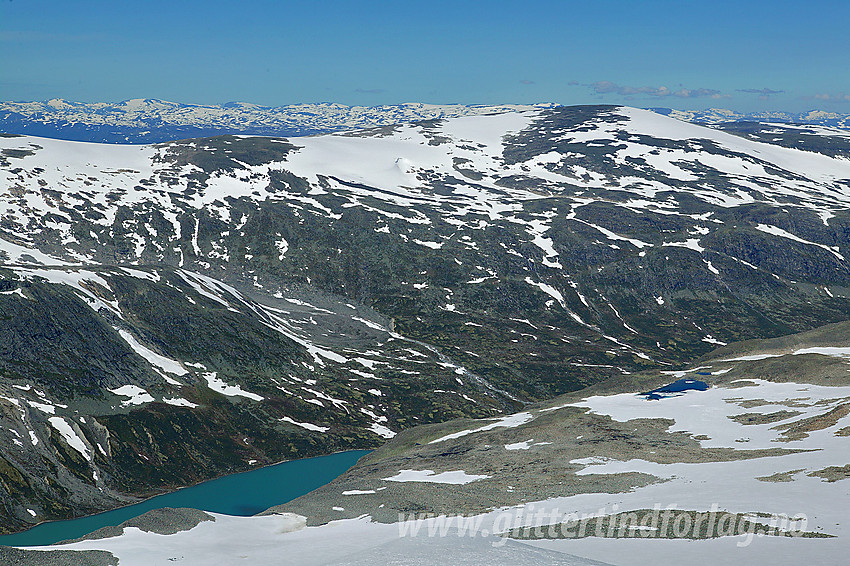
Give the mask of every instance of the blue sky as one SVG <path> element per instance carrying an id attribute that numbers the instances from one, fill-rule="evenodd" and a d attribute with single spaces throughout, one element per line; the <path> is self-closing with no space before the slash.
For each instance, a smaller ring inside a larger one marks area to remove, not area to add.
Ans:
<path id="1" fill-rule="evenodd" d="M 210 104 L 241 100 L 270 106 L 315 101 L 371 105 L 418 101 L 437 103 L 611 103 L 691 109 L 718 107 L 745 111 L 822 109 L 850 113 L 850 2 L 813 0 L 797 2 L 753 0 L 699 2 L 586 0 L 582 1 L 358 1 L 346 0 L 221 2 L 216 0 L 192 1 L 0 0 L 0 100 L 44 100 L 55 97 L 83 101 L 117 101 L 130 98 L 151 98 Z"/>

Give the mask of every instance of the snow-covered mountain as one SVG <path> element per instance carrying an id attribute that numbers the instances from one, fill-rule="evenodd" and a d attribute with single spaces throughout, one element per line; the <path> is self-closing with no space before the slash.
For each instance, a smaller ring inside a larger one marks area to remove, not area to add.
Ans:
<path id="1" fill-rule="evenodd" d="M 541 108 L 432 120 L 305 138 L 222 136 L 151 145 L 92 144 L 23 136 L 0 137 L 0 443 L 5 449 L 0 474 L 9 504 L 0 511 L 8 529 L 114 506 L 132 498 L 265 463 L 348 448 L 372 447 L 417 424 L 517 412 L 526 404 L 648 368 L 665 369 L 694 359 L 727 342 L 787 334 L 850 318 L 850 212 L 850 136 L 841 129 L 776 126 L 774 132 L 730 133 L 631 108 L 594 106 Z"/>
<path id="2" fill-rule="evenodd" d="M 112 143 L 156 143 L 194 137 L 227 134 L 279 136 L 301 136 L 375 127 L 433 119 L 440 119 L 556 107 L 553 103 L 531 105 L 442 105 L 415 103 L 370 107 L 345 105 L 333 103 L 303 104 L 269 107 L 243 102 L 233 102 L 221 105 L 184 104 L 154 99 L 135 99 L 114 103 L 85 103 L 54 99 L 43 102 L 0 102 L 0 132 L 23 134 L 70 140 Z M 721 109 L 711 109 L 700 111 L 683 111 L 666 108 L 652 108 L 655 112 L 685 121 L 703 124 L 732 126 L 739 122 L 795 124 L 850 129 L 850 115 L 816 110 L 800 113 L 774 112 L 744 113 Z"/>
<path id="3" fill-rule="evenodd" d="M 183 104 L 155 99 L 135 99 L 114 103 L 83 103 L 55 99 L 44 102 L 0 102 L 0 131 L 72 140 L 114 143 L 154 143 L 192 137 L 231 134 L 289 136 L 308 135 L 366 128 L 425 120 L 478 115 L 550 107 L 554 104 L 524 105 L 441 105 L 413 103 L 372 107 L 350 106 L 333 103 L 303 104 L 269 107 L 243 102 L 233 102 L 222 105 Z"/>
<path id="4" fill-rule="evenodd" d="M 732 122 L 753 122 L 776 123 L 822 126 L 845 129 L 850 128 L 850 114 L 815 110 L 796 113 L 776 111 L 769 111 L 745 113 L 724 109 L 714 108 L 696 111 L 687 111 L 665 108 L 651 108 L 655 112 L 685 121 L 703 124 L 718 124 Z"/>

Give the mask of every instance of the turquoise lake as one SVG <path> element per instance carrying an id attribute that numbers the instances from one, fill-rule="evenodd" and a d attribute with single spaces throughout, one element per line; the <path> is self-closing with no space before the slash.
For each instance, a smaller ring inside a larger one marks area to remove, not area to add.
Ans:
<path id="1" fill-rule="evenodd" d="M 357 460 L 369 452 L 360 450 L 343 452 L 326 456 L 295 460 L 219 478 L 152 498 L 133 505 L 82 518 L 44 523 L 22 533 L 0 536 L 0 545 L 13 546 L 39 546 L 79 537 L 106 526 L 114 526 L 151 510 L 166 507 L 187 507 L 229 515 L 248 516 L 256 514 L 272 506 L 288 502 L 333 480 L 354 465 Z"/>

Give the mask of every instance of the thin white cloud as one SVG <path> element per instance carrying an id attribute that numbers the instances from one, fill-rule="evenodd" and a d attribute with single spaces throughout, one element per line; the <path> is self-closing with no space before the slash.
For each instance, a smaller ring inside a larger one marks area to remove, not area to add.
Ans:
<path id="1" fill-rule="evenodd" d="M 850 102 L 850 94 L 844 93 L 831 94 L 827 93 L 823 93 L 819 94 L 815 94 L 813 99 L 819 100 L 824 102 L 837 103 L 846 103 Z"/>
<path id="2" fill-rule="evenodd" d="M 615 94 L 623 96 L 646 95 L 661 98 L 667 97 L 688 98 L 695 98 L 708 97 L 717 99 L 720 98 L 728 98 L 729 96 L 716 89 L 702 88 L 690 89 L 682 87 L 675 89 L 671 89 L 665 86 L 649 86 L 637 87 L 621 85 L 608 81 L 599 81 L 588 85 L 596 94 Z"/>

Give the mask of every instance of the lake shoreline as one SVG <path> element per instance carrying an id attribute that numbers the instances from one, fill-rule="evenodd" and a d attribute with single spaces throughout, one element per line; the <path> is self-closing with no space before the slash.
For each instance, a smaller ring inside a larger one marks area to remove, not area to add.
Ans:
<path id="1" fill-rule="evenodd" d="M 240 504 L 239 498 L 228 492 L 221 492 L 223 502 L 199 505 L 203 507 L 213 507 L 217 509 L 198 509 L 202 511 L 240 516 L 251 516 L 306 494 L 332 481 L 351 467 L 372 450 L 343 450 L 327 454 L 289 460 L 261 466 L 248 470 L 223 475 L 141 499 L 135 502 L 81 517 L 40 522 L 25 530 L 0 536 L 0 546 L 15 547 L 48 546 L 84 536 L 101 528 L 119 524 L 152 510 L 167 507 L 182 507 L 197 508 L 190 503 L 204 503 L 192 493 L 211 489 L 210 485 L 224 482 L 231 488 L 239 485 L 247 474 L 274 482 L 278 472 L 284 476 L 283 467 L 289 465 L 288 470 L 297 472 L 309 468 L 312 463 L 321 463 L 327 466 L 312 471 L 307 482 L 304 477 L 290 478 L 293 489 L 281 495 L 269 495 L 265 505 L 259 502 L 266 494 L 258 492 L 254 481 L 244 489 L 245 501 Z M 69 530 L 69 536 L 58 538 L 54 534 L 49 541 L 29 542 L 45 530 L 53 532 L 72 524 L 85 526 L 86 532 L 81 532 L 80 528 Z M 157 504 L 158 499 L 160 503 L 173 500 L 175 504 Z M 223 507 L 234 512 L 216 510 Z M 191 504 L 181 505 L 182 500 Z M 265 486 L 274 489 L 272 485 Z"/>

